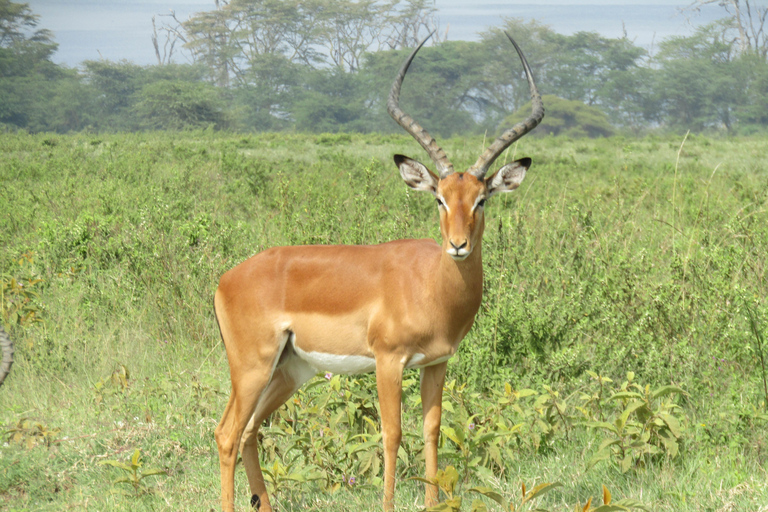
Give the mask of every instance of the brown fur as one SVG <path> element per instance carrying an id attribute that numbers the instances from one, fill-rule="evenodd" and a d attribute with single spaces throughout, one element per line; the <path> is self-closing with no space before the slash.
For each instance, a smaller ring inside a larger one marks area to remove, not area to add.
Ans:
<path id="1" fill-rule="evenodd" d="M 435 477 L 437 470 L 437 445 L 440 429 L 442 394 L 447 358 L 453 355 L 473 323 L 481 302 L 483 280 L 481 242 L 484 228 L 484 210 L 476 204 L 488 194 L 487 180 L 479 180 L 471 175 L 452 174 L 441 180 L 413 160 L 397 160 L 408 184 L 418 190 L 429 191 L 445 203 L 440 208 L 441 246 L 431 240 L 400 240 L 374 246 L 319 246 L 275 247 L 256 255 L 224 274 L 215 295 L 215 309 L 230 366 L 232 393 L 216 433 L 221 465 L 222 509 L 234 511 L 234 472 L 238 447 L 241 451 L 252 494 L 264 510 L 272 511 L 258 460 L 257 435 L 261 422 L 294 393 L 307 378 L 324 368 L 312 366 L 308 353 L 342 356 L 361 356 L 375 359 L 384 449 L 384 510 L 393 509 L 396 457 L 401 438 L 401 385 L 403 369 L 417 353 L 424 356 L 420 361 L 427 480 Z M 427 485 L 426 506 L 437 504 L 437 489 Z M 455 258 L 457 246 L 470 251 L 464 259 Z M 521 177 L 504 191 L 516 188 Z"/>

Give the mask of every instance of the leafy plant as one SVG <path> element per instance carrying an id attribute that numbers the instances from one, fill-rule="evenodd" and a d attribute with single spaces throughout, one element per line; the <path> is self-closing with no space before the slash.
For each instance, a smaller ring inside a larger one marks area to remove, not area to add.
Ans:
<path id="1" fill-rule="evenodd" d="M 17 424 L 5 432 L 9 443 L 14 443 L 29 449 L 40 444 L 50 448 L 60 442 L 59 435 L 62 429 L 58 428 L 52 429 L 40 422 L 34 421 L 27 418 L 21 418 Z"/>
<path id="2" fill-rule="evenodd" d="M 192 411 L 202 417 L 207 417 L 212 415 L 216 409 L 217 404 L 217 400 L 222 394 L 220 390 L 218 381 L 209 376 L 201 378 L 193 375 L 190 384 L 192 391 L 192 395 L 190 407 Z"/>
<path id="3" fill-rule="evenodd" d="M 445 499 L 436 505 L 425 509 L 426 512 L 456 512 L 460 511 L 464 498 L 459 492 L 459 474 L 454 466 L 449 465 L 443 470 L 438 470 L 437 474 L 434 480 L 430 480 L 416 477 L 414 480 L 422 481 L 428 484 L 437 485 Z M 506 503 L 501 494 L 488 487 L 473 487 L 466 490 L 467 493 L 472 493 L 481 495 L 487 497 L 506 508 Z M 479 500 L 473 500 L 471 507 L 471 512 L 483 512 L 487 510 L 485 503 Z"/>
<path id="4" fill-rule="evenodd" d="M 0 273 L 0 319 L 6 320 L 11 324 L 25 326 L 42 322 L 42 308 L 37 290 L 43 279 L 33 276 L 20 279 Z M 34 254 L 28 251 L 17 260 L 18 265 L 28 274 L 32 274 L 31 267 L 34 261 Z"/>
<path id="5" fill-rule="evenodd" d="M 679 455 L 679 439 L 682 434 L 681 420 L 675 414 L 680 407 L 671 402 L 664 402 L 663 398 L 673 394 L 685 394 L 681 388 L 669 385 L 660 387 L 652 391 L 648 385 L 643 387 L 633 382 L 634 372 L 628 372 L 626 380 L 619 391 L 609 398 L 621 404 L 620 412 L 611 422 L 601 421 L 590 421 L 586 423 L 589 427 L 603 430 L 609 434 L 609 438 L 602 442 L 597 452 L 587 464 L 588 469 L 598 462 L 613 457 L 617 459 L 622 472 L 626 473 L 632 466 L 642 464 L 647 457 L 663 453 L 673 459 Z"/>
<path id="6" fill-rule="evenodd" d="M 131 457 L 128 462 L 113 460 L 102 461 L 98 464 L 107 465 L 120 469 L 124 474 L 121 476 L 111 481 L 113 485 L 122 484 L 129 484 L 132 492 L 135 496 L 151 492 L 151 488 L 144 481 L 148 476 L 167 475 L 165 470 L 158 468 L 152 468 L 142 469 L 143 463 L 141 459 L 141 450 L 137 448 Z M 131 494 L 120 488 L 115 488 L 111 491 L 118 494 Z"/>
<path id="7" fill-rule="evenodd" d="M 102 405 L 108 399 L 116 395 L 123 394 L 129 388 L 130 382 L 130 371 L 122 364 L 118 364 L 114 371 L 108 376 L 99 380 L 94 386 L 93 392 L 94 394 L 94 400 L 97 406 Z"/>
<path id="8" fill-rule="evenodd" d="M 482 486 L 469 488 L 464 494 L 459 492 L 459 474 L 453 466 L 449 466 L 439 471 L 433 482 L 420 478 L 413 479 L 437 485 L 444 497 L 443 501 L 434 506 L 426 508 L 423 512 L 459 512 L 469 493 L 480 495 L 491 500 L 500 506 L 502 510 L 513 512 L 531 511 L 536 512 L 549 512 L 533 503 L 547 493 L 562 486 L 559 482 L 538 484 L 529 490 L 522 482 L 520 495 L 508 500 L 504 498 L 502 494 L 489 487 Z M 636 510 L 650 511 L 642 503 L 632 499 L 612 500 L 612 496 L 607 487 L 603 485 L 603 504 L 597 507 L 592 507 L 592 498 L 589 498 L 585 505 L 576 505 L 575 512 L 612 512 Z M 473 499 L 470 508 L 470 512 L 488 512 L 488 507 L 485 502 L 479 499 Z"/>
<path id="9" fill-rule="evenodd" d="M 635 509 L 643 510 L 647 512 L 651 511 L 641 503 L 635 500 L 629 499 L 624 499 L 617 501 L 612 501 L 612 496 L 607 487 L 603 484 L 603 504 L 597 507 L 592 507 L 592 500 L 591 496 L 584 506 L 576 505 L 573 512 L 610 512 L 627 511 Z"/>

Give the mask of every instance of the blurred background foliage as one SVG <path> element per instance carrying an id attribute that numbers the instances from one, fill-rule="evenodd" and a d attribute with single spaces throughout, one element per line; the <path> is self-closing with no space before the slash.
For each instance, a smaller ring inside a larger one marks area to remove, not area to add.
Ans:
<path id="1" fill-rule="evenodd" d="M 508 31 L 525 51 L 543 94 L 559 98 L 546 104 L 558 107 L 541 132 L 593 137 L 619 132 L 642 133 L 651 130 L 711 130 L 735 134 L 765 131 L 768 99 L 768 64 L 762 28 L 764 8 L 724 1 L 723 20 L 700 28 L 691 36 L 666 38 L 652 54 L 626 37 L 608 38 L 587 31 L 565 36 L 534 20 L 510 19 L 480 34 L 479 42 L 448 41 L 440 29 L 435 6 L 430 0 L 359 1 L 301 0 L 221 0 L 213 10 L 196 13 L 185 21 L 167 15 L 153 25 L 157 65 L 141 66 L 125 61 L 86 61 L 73 70 L 54 64 L 55 34 L 38 26 L 38 18 L 27 4 L 0 0 L 0 126 L 36 131 L 108 131 L 213 128 L 239 131 L 394 132 L 399 128 L 386 116 L 385 103 L 391 81 L 408 50 L 432 30 L 438 30 L 413 65 L 403 92 L 403 104 L 435 135 L 493 133 L 529 99 L 518 58 L 502 31 Z"/>

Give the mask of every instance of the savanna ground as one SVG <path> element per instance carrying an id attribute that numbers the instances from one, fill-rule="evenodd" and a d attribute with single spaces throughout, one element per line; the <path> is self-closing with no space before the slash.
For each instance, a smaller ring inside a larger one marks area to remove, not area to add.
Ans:
<path id="1" fill-rule="evenodd" d="M 441 453 L 447 511 L 464 499 L 463 509 L 572 510 L 594 496 L 593 508 L 603 503 L 603 485 L 627 506 L 656 511 L 768 511 L 768 451 L 765 379 L 768 247 L 768 145 L 763 138 L 715 139 L 693 135 L 588 141 L 527 137 L 500 159 L 530 156 L 535 162 L 519 191 L 489 200 L 484 251 L 486 275 L 483 307 L 458 356 L 449 364 Z M 0 508 L 8 510 L 218 510 L 218 459 L 213 433 L 228 396 L 228 366 L 211 310 L 217 276 L 256 252 L 274 245 L 317 243 L 377 243 L 401 237 L 439 237 L 436 207 L 431 197 L 407 190 L 391 160 L 394 152 L 428 160 L 408 136 L 308 135 L 243 135 L 198 132 L 107 135 L 0 135 L 0 273 L 2 320 L 17 345 L 16 365 L 0 391 Z M 373 376 L 345 377 L 320 375 L 275 414 L 263 431 L 263 465 L 279 510 L 376 510 L 381 500 L 380 442 Z M 405 377 L 403 442 L 396 500 L 401 511 L 420 509 L 423 471 L 417 372 Z M 484 145 L 480 138 L 454 138 L 443 145 L 458 169 L 472 164 Z M 239 510 L 246 510 L 249 494 L 241 466 L 235 483 Z M 546 482 L 562 484 L 523 503 L 522 491 Z"/>

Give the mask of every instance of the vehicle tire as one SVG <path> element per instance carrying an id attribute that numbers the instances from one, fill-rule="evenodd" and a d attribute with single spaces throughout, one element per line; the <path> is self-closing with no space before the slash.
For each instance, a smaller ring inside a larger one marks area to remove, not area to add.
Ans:
<path id="1" fill-rule="evenodd" d="M 2 358 L 0 361 L 0 384 L 1 386 L 6 377 L 10 372 L 13 362 L 13 345 L 8 335 L 0 325 L 0 354 Z"/>

